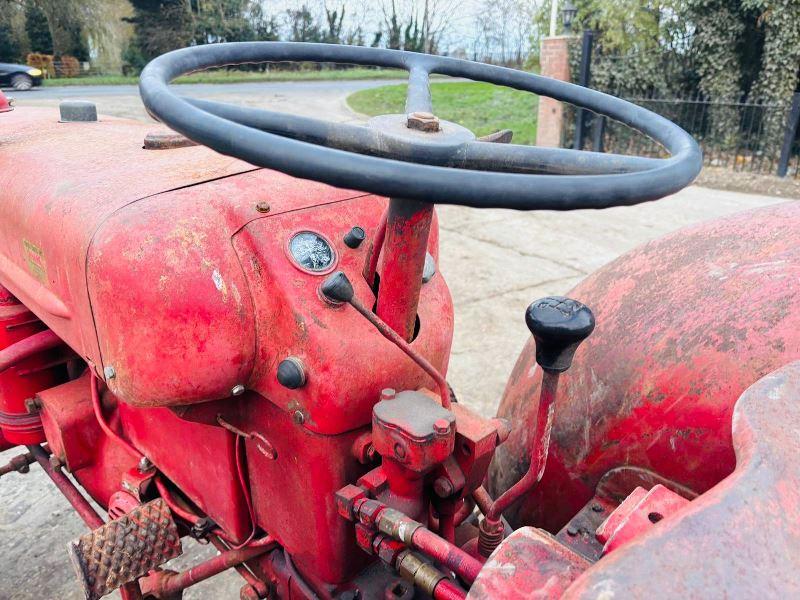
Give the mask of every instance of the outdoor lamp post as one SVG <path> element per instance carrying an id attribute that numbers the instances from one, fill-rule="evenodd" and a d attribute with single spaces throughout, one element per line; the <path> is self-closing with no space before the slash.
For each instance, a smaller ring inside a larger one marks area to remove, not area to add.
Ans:
<path id="1" fill-rule="evenodd" d="M 577 7 L 569 0 L 567 0 L 564 5 L 562 9 L 562 19 L 565 31 L 565 35 L 570 35 L 572 32 L 572 24 L 575 17 L 577 13 Z"/>

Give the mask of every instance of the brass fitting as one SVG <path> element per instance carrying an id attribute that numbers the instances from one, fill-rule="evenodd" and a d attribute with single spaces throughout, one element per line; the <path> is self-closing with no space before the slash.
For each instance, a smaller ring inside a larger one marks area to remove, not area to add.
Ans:
<path id="1" fill-rule="evenodd" d="M 434 591 L 437 585 L 444 579 L 446 579 L 446 575 L 425 561 L 418 555 L 410 551 L 406 551 L 398 557 L 397 568 L 400 574 L 403 578 L 418 587 L 430 597 L 434 597 Z"/>

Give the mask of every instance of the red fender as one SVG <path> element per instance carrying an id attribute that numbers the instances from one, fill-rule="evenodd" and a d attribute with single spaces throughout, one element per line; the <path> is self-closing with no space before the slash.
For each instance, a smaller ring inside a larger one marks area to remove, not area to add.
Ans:
<path id="1" fill-rule="evenodd" d="M 731 435 L 733 405 L 745 389 L 764 375 L 800 357 L 800 244 L 800 202 L 787 202 L 684 229 L 626 254 L 586 279 L 568 295 L 588 304 L 596 314 L 597 330 L 578 350 L 572 368 L 564 376 L 556 406 L 550 453 L 542 481 L 530 495 L 505 514 L 513 525 L 533 525 L 557 531 L 592 497 L 598 480 L 609 470 L 626 465 L 646 469 L 698 493 L 706 491 L 734 471 L 735 459 Z M 531 407 L 538 395 L 540 375 L 531 338 L 515 365 L 497 415 L 511 419 L 515 427 L 507 442 L 498 449 L 490 476 L 490 488 L 496 495 L 514 483 L 527 468 Z"/>

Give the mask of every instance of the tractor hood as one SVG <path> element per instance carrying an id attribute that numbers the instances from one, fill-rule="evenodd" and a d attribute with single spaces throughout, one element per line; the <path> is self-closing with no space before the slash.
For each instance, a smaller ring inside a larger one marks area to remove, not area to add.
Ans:
<path id="1" fill-rule="evenodd" d="M 355 225 L 371 233 L 376 230 L 387 200 L 254 167 L 199 146 L 157 150 L 143 148 L 144 136 L 159 126 L 103 117 L 97 122 L 59 123 L 55 111 L 21 109 L 3 116 L 0 134 L 0 281 L 88 362 L 119 398 L 134 406 L 176 406 L 226 398 L 246 388 L 258 391 L 289 411 L 304 411 L 307 427 L 329 434 L 369 423 L 371 406 L 381 389 L 367 386 L 376 379 L 353 377 L 348 392 L 319 374 L 346 351 L 355 373 L 384 368 L 389 381 L 406 390 L 427 384 L 427 377 L 398 351 L 375 359 L 376 345 L 386 342 L 356 315 L 327 307 L 316 292 L 325 274 L 307 271 L 290 258 L 289 242 L 299 233 L 313 232 L 329 242 L 335 259 L 331 267 L 346 271 L 366 300 L 373 294 L 361 274 L 372 240 L 355 249 L 344 245 L 343 236 Z M 418 314 L 424 326 L 414 345 L 441 369 L 446 367 L 452 332 L 452 302 L 441 275 L 424 286 Z M 290 355 L 299 356 L 314 372 L 303 390 L 291 391 L 277 384 L 275 372 L 278 362 Z M 430 253 L 437 259 L 438 235 L 432 230 L 429 243 Z"/>

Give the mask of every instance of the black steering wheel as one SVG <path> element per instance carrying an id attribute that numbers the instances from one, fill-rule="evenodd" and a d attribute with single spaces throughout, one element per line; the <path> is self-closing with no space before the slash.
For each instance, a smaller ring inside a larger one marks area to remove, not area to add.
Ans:
<path id="1" fill-rule="evenodd" d="M 291 42 L 244 42 L 196 46 L 170 52 L 151 61 L 141 73 L 140 94 L 149 113 L 176 131 L 223 154 L 298 177 L 390 197 L 485 208 L 538 209 L 565 210 L 635 204 L 669 195 L 690 184 L 702 168 L 701 152 L 691 136 L 669 120 L 629 102 L 587 88 L 512 69 L 446 57 L 375 48 Z M 306 61 L 331 62 L 405 69 L 410 74 L 405 114 L 376 117 L 365 126 L 338 123 L 203 100 L 183 98 L 174 93 L 168 83 L 178 76 L 208 68 L 271 61 Z M 480 141 L 468 130 L 456 124 L 434 119 L 429 84 L 429 73 L 467 78 L 548 96 L 611 117 L 651 137 L 670 153 L 670 158 L 658 159 Z"/>

